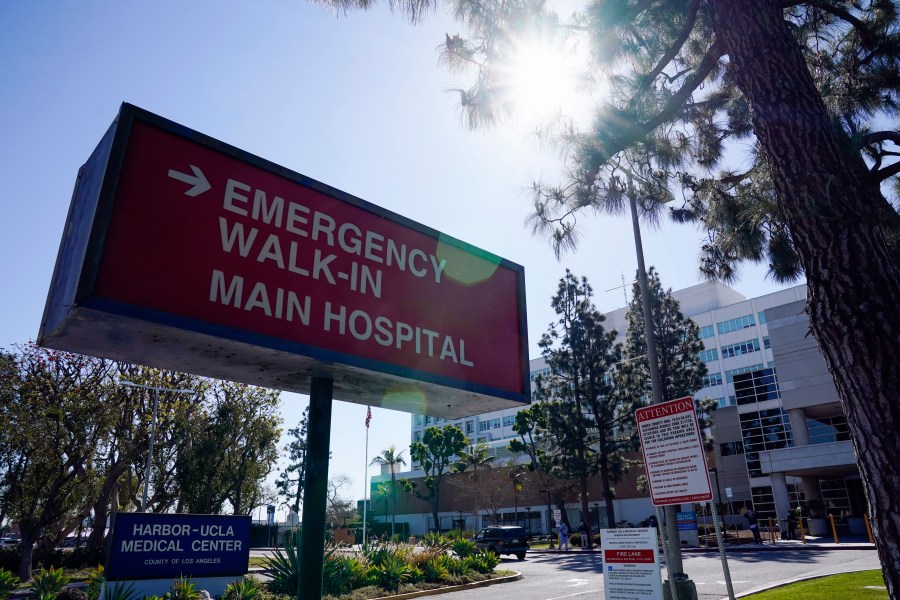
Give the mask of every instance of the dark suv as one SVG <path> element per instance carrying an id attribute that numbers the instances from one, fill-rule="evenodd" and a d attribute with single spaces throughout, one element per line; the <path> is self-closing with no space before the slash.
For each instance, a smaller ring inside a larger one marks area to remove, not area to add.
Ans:
<path id="1" fill-rule="evenodd" d="M 519 560 L 524 560 L 529 546 L 528 537 L 525 529 L 520 526 L 490 526 L 478 532 L 473 539 L 479 549 L 488 551 L 498 555 L 503 554 L 516 555 Z"/>

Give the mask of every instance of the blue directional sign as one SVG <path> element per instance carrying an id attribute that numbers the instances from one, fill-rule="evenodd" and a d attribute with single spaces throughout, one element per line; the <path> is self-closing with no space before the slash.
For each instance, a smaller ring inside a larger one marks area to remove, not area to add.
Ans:
<path id="1" fill-rule="evenodd" d="M 109 581 L 188 577 L 192 578 L 243 575 L 248 571 L 250 526 L 250 516 L 136 513 L 117 513 L 113 525 L 105 572 Z"/>

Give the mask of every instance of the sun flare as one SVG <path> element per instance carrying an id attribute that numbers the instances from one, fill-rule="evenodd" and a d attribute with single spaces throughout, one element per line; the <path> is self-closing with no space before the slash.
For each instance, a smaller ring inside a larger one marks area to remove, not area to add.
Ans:
<path id="1" fill-rule="evenodd" d="M 525 122 L 535 122 L 544 121 L 562 114 L 576 118 L 583 109 L 586 99 L 585 91 L 578 86 L 583 69 L 584 59 L 572 48 L 566 48 L 547 42 L 536 42 L 532 41 L 519 44 L 510 63 L 508 73 L 510 89 L 515 107 L 516 119 Z"/>

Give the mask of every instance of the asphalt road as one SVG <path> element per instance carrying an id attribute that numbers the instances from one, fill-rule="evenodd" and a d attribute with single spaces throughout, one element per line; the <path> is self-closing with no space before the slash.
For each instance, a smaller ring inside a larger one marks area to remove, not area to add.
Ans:
<path id="1" fill-rule="evenodd" d="M 504 557 L 499 568 L 521 571 L 525 578 L 515 582 L 441 595 L 441 600 L 577 600 L 582 596 L 593 599 L 603 598 L 603 576 L 601 554 L 573 551 L 567 553 L 529 553 L 525 561 Z M 766 588 L 778 582 L 828 574 L 881 568 L 875 550 L 803 550 L 736 552 L 729 556 L 728 563 L 735 595 Z M 728 598 L 720 557 L 715 553 L 684 553 L 683 558 L 684 570 L 695 583 L 701 600 Z M 663 566 L 663 579 L 667 575 Z"/>

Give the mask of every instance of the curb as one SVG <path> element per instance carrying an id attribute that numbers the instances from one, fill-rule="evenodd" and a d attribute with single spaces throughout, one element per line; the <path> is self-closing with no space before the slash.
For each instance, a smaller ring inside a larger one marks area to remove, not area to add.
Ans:
<path id="1" fill-rule="evenodd" d="M 465 590 L 486 587 L 497 584 L 506 583 L 523 579 L 522 572 L 516 572 L 514 575 L 454 586 L 442 587 L 429 590 L 425 590 L 381 597 L 373 600 L 405 600 L 422 597 Z"/>

